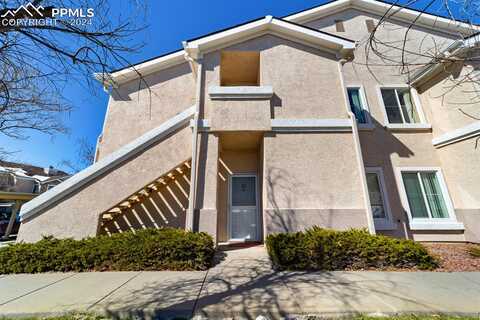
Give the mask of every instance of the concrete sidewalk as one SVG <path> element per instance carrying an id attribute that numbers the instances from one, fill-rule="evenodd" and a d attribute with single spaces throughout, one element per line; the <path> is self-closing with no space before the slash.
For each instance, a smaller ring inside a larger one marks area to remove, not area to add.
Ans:
<path id="1" fill-rule="evenodd" d="M 206 318 L 245 317 L 252 318 L 261 314 L 275 318 L 305 314 L 338 315 L 357 313 L 382 313 L 386 314 L 419 312 L 440 313 L 478 314 L 480 310 L 480 273 L 386 272 L 274 272 L 271 268 L 263 246 L 227 252 L 223 261 L 207 272 L 120 272 L 19 275 L 0 275 L 0 316 L 39 315 L 57 314 L 74 311 L 97 312 L 118 317 L 161 318 L 201 316 Z"/>

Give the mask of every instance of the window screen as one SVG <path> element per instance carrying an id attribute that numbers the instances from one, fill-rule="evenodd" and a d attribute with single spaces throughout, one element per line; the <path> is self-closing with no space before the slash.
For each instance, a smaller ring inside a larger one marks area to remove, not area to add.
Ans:
<path id="1" fill-rule="evenodd" d="M 232 206 L 256 206 L 256 192 L 255 177 L 232 177 Z"/>
<path id="2" fill-rule="evenodd" d="M 402 173 L 402 177 L 406 191 L 412 218 L 447 218 L 449 217 L 444 197 L 439 182 L 438 177 L 436 172 L 409 172 L 407 173 Z"/>

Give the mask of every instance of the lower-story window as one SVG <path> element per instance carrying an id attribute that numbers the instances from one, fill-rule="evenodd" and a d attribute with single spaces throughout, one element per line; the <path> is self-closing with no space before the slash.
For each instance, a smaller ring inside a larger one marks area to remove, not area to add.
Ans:
<path id="1" fill-rule="evenodd" d="M 464 230 L 464 225 L 456 219 L 454 208 L 448 193 L 447 187 L 440 168 L 430 167 L 403 167 L 397 169 L 397 177 L 398 185 L 403 206 L 409 218 L 409 225 L 411 230 Z"/>
<path id="2" fill-rule="evenodd" d="M 381 167 L 366 167 L 366 173 L 367 185 L 372 213 L 374 220 L 376 230 L 389 230 L 395 228 L 391 220 L 390 209 L 388 203 L 388 197 L 385 185 L 385 181 Z"/>
<path id="3" fill-rule="evenodd" d="M 439 181 L 438 173 L 435 171 L 425 171 L 423 172 L 402 172 L 402 177 L 407 197 L 411 215 L 413 219 L 420 218 L 426 219 L 449 218 L 449 213 L 446 205 L 445 196 Z"/>
<path id="4" fill-rule="evenodd" d="M 377 219 L 380 218 L 386 218 L 386 211 L 382 191 L 379 179 L 378 174 L 374 172 L 369 172 L 371 173 L 367 173 L 367 182 L 369 193 L 370 202 L 371 204 L 373 217 Z"/>

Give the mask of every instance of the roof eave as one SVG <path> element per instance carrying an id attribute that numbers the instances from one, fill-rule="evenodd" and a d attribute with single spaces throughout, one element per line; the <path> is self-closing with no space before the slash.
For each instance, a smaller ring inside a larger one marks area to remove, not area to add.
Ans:
<path id="1" fill-rule="evenodd" d="M 480 30 L 479 26 L 473 25 L 463 22 L 458 21 L 427 13 L 423 13 L 407 8 L 391 4 L 376 0 L 338 0 L 308 10 L 284 17 L 285 20 L 299 23 L 303 23 L 317 19 L 339 12 L 348 8 L 352 8 L 382 15 L 393 8 L 392 13 L 394 13 L 391 18 L 406 21 L 413 21 L 415 18 L 417 24 L 432 28 L 439 28 L 450 33 L 460 31 L 466 33 Z"/>
<path id="2" fill-rule="evenodd" d="M 453 43 L 443 52 L 441 54 L 442 57 L 454 59 L 456 57 L 461 59 L 464 54 L 470 49 L 478 47 L 480 42 L 478 38 L 471 37 L 464 40 L 458 40 Z M 429 64 L 414 74 L 409 83 L 413 86 L 418 86 L 423 84 L 433 77 L 445 70 L 445 65 L 444 61 L 439 63 L 433 63 Z"/>
<path id="3" fill-rule="evenodd" d="M 345 52 L 352 52 L 355 48 L 355 42 L 351 40 L 346 39 L 318 31 L 317 31 L 269 16 L 264 17 L 266 18 L 257 21 L 215 34 L 189 42 L 184 44 L 185 49 L 193 58 L 201 58 L 204 54 L 249 38 L 258 34 L 271 32 L 286 35 L 294 39 L 298 39 L 310 44 L 343 54 Z"/>
<path id="4" fill-rule="evenodd" d="M 140 77 L 144 77 L 161 70 L 186 62 L 184 49 L 170 54 L 136 65 L 111 73 L 95 73 L 94 77 L 104 85 L 104 87 L 110 86 L 117 87 L 120 85 L 136 79 Z"/>

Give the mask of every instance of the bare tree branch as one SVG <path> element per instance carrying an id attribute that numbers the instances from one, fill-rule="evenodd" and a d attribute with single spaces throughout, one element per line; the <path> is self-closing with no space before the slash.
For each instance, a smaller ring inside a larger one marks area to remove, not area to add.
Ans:
<path id="1" fill-rule="evenodd" d="M 0 75 L 0 133 L 12 138 L 27 139 L 29 131 L 36 131 L 51 135 L 68 132 L 62 122 L 62 116 L 74 107 L 63 93 L 68 82 L 74 81 L 89 89 L 95 88 L 93 73 L 107 74 L 118 68 L 129 67 L 128 55 L 139 50 L 143 44 L 134 36 L 144 28 L 145 6 L 136 0 L 105 1 L 101 0 L 37 0 L 30 2 L 34 7 L 30 7 L 26 10 L 16 10 L 27 3 L 23 0 L 2 0 L 0 8 L 0 22 L 0 67 L 3 71 Z M 94 13 L 93 17 L 83 18 L 69 16 L 59 17 L 54 15 L 54 10 L 61 8 L 90 10 Z M 9 24 L 12 19 L 16 21 L 38 19 L 56 23 L 36 24 Z M 126 15 L 120 12 L 113 15 L 111 5 L 121 5 L 128 10 Z"/>

